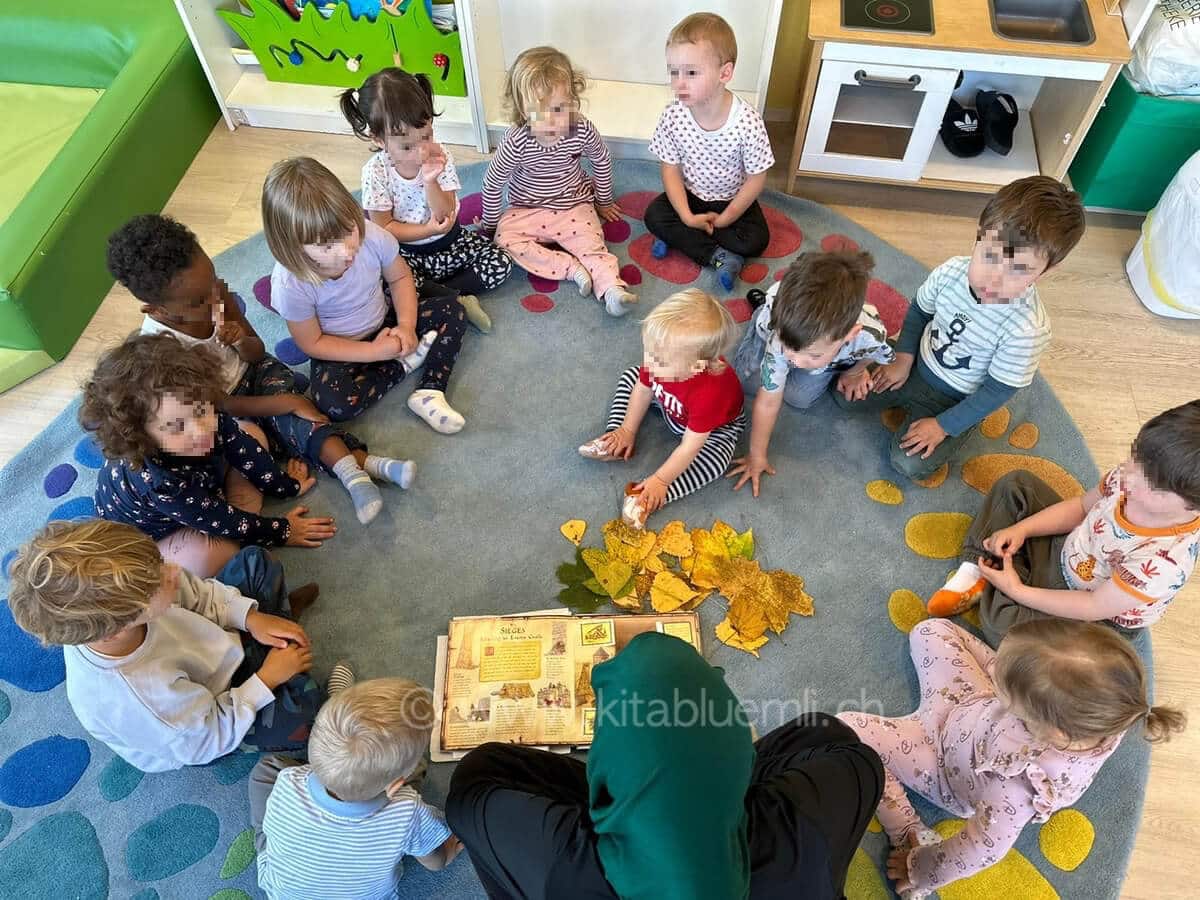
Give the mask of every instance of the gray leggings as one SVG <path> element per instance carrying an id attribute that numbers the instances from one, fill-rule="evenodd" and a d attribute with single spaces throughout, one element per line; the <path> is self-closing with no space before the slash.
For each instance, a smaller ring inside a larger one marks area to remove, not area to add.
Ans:
<path id="1" fill-rule="evenodd" d="M 752 395 L 756 394 L 762 381 L 761 370 L 766 344 L 758 335 L 756 326 L 760 318 L 766 315 L 768 307 L 762 306 L 756 311 L 734 356 L 733 365 L 745 392 Z M 794 368 L 790 368 L 783 390 L 785 403 L 797 409 L 808 409 L 826 392 L 837 373 L 833 371 L 815 372 Z"/>

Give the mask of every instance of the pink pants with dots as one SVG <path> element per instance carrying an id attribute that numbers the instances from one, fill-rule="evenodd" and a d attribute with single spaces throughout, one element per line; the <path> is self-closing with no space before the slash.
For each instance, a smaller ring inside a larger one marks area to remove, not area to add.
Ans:
<path id="1" fill-rule="evenodd" d="M 509 254 L 516 263 L 532 274 L 552 280 L 563 281 L 577 264 L 582 264 L 592 280 L 594 295 L 600 299 L 611 286 L 626 284 L 619 278 L 619 260 L 606 248 L 601 223 L 593 205 L 585 203 L 566 210 L 555 210 L 536 208 L 510 208 L 499 218 L 494 243 Z M 551 249 L 547 244 L 558 244 L 563 250 Z"/>

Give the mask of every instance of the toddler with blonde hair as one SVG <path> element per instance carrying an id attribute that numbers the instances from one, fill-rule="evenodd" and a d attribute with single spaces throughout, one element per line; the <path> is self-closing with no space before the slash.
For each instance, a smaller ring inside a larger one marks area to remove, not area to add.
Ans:
<path id="1" fill-rule="evenodd" d="M 745 426 L 742 388 L 736 372 L 722 357 L 736 339 L 737 327 L 729 311 L 706 292 L 693 288 L 675 294 L 657 306 L 642 323 L 643 365 L 629 367 L 619 378 L 605 433 L 580 447 L 580 455 L 602 461 L 627 460 L 633 455 L 637 431 L 652 404 L 658 408 L 669 429 L 681 438 L 679 447 L 649 476 L 628 488 L 627 520 L 641 528 L 646 518 L 665 504 L 685 497 L 724 475 Z"/>
<path id="2" fill-rule="evenodd" d="M 412 855 L 426 868 L 437 871 L 452 862 L 463 847 L 446 825 L 442 812 L 424 802 L 417 791 L 425 769 L 424 753 L 434 721 L 431 692 L 412 681 L 396 678 L 379 678 L 331 689 L 331 697 L 318 714 L 310 737 L 308 766 L 282 756 L 265 757 L 252 772 L 249 786 L 252 823 L 255 829 L 260 887 L 273 899 L 342 896 L 371 897 L 393 896 L 403 857 Z"/>
<path id="3" fill-rule="evenodd" d="M 1076 803 L 1128 731 L 1141 725 L 1146 740 L 1160 742 L 1185 726 L 1181 711 L 1151 704 L 1145 667 L 1130 643 L 1113 630 L 1097 624 L 1053 619 L 1026 622 L 1013 627 L 996 651 L 946 619 L 921 621 L 910 633 L 910 649 L 920 685 L 920 705 L 912 715 L 894 718 L 847 712 L 838 716 L 880 755 L 885 767 L 885 786 L 877 815 L 894 848 L 887 868 L 901 896 L 918 897 L 1000 862 L 1029 821 L 1045 822 L 1055 811 Z M 948 812 L 968 820 L 960 832 L 944 839 L 924 826 L 904 791 L 907 787 Z"/>
<path id="4" fill-rule="evenodd" d="M 611 156 L 593 123 L 579 113 L 580 99 L 587 81 L 562 52 L 542 45 L 520 53 L 509 72 L 505 95 L 513 123 L 504 136 L 484 175 L 482 228 L 495 231 L 495 242 L 529 273 L 555 281 L 572 280 L 583 297 L 592 292 L 612 316 L 623 316 L 637 299 L 620 276 L 618 259 L 606 248 L 600 219 L 618 221 L 621 212 L 613 197 Z M 583 157 L 592 164 L 591 178 L 581 167 Z M 503 195 L 507 187 L 509 209 L 501 215 Z"/>

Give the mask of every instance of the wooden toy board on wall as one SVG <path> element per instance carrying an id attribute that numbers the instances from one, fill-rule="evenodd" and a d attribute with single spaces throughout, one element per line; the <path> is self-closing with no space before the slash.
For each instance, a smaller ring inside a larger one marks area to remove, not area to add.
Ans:
<path id="1" fill-rule="evenodd" d="M 302 7 L 297 21 L 275 0 L 241 0 L 251 14 L 221 9 L 217 13 L 238 34 L 259 61 L 264 76 L 271 81 L 339 87 L 358 87 L 369 74 L 394 65 L 413 73 L 429 75 L 436 95 L 466 97 L 467 91 L 463 57 L 458 32 L 443 33 L 432 22 L 423 2 L 410 3 L 402 15 L 385 5 L 374 20 L 364 14 L 355 17 L 348 2 L 338 2 L 327 19 L 313 2 Z"/>

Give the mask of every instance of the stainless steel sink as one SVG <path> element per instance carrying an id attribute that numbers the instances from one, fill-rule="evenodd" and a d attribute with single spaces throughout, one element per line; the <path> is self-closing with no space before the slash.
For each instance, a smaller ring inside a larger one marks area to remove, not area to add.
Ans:
<path id="1" fill-rule="evenodd" d="M 1085 0 L 990 0 L 993 31 L 1000 37 L 1013 40 L 1084 45 L 1091 44 L 1096 38 Z"/>

